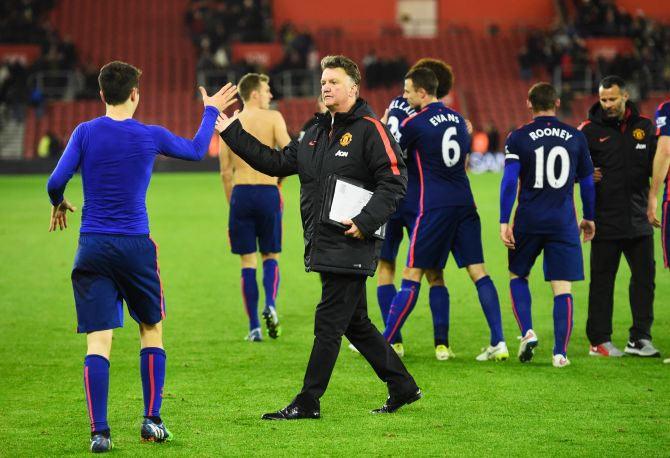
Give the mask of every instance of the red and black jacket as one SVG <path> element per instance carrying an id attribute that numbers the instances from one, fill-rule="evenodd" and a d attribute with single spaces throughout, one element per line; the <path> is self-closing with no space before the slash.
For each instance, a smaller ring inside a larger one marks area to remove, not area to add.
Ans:
<path id="1" fill-rule="evenodd" d="M 634 104 L 627 102 L 623 120 L 610 120 L 606 118 L 599 102 L 596 102 L 589 111 L 588 120 L 578 127 L 586 136 L 594 167 L 600 167 L 603 176 L 601 181 L 596 184 L 596 206 L 595 210 L 596 240 L 633 238 L 653 234 L 653 230 L 647 219 L 646 213 L 650 181 L 656 145 L 655 129 L 651 120 L 640 115 Z"/>
<path id="2" fill-rule="evenodd" d="M 305 246 L 304 262 L 307 271 L 374 275 L 381 245 L 372 235 L 392 214 L 406 191 L 407 179 L 406 167 L 401 157 L 399 146 L 383 124 L 378 121 L 365 101 L 359 98 L 348 113 L 336 113 L 334 121 L 329 113 L 317 114 L 314 124 L 308 128 L 300 142 L 294 140 L 280 152 L 266 146 L 244 131 L 239 121 L 233 122 L 220 136 L 233 151 L 254 168 L 268 175 L 282 177 L 298 173 L 301 185 L 300 197 Z M 328 179 L 333 174 L 361 183 L 374 192 L 370 201 L 353 221 L 365 236 L 365 240 L 359 240 L 344 235 L 344 230 L 321 220 Z"/>

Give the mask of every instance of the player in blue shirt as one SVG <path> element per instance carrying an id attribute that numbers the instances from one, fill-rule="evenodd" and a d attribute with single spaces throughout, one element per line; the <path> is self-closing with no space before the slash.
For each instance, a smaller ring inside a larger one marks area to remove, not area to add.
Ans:
<path id="1" fill-rule="evenodd" d="M 409 181 L 415 180 L 414 186 L 418 193 L 418 214 L 413 226 L 406 269 L 403 274 L 401 289 L 393 299 L 384 334 L 388 341 L 392 341 L 416 303 L 421 279 L 425 273 L 428 278 L 440 278 L 448 257 L 452 253 L 459 267 L 465 267 L 478 290 L 480 302 L 491 331 L 490 343 L 476 359 L 480 361 L 508 359 L 508 352 L 503 336 L 499 301 L 496 288 L 484 268 L 481 238 L 481 226 L 465 169 L 465 160 L 470 148 L 470 138 L 464 118 L 437 100 L 436 93 L 438 82 L 434 72 L 425 68 L 417 68 L 406 74 L 404 94 L 409 103 L 419 111 L 413 116 L 406 119 L 401 126 L 400 146 L 413 160 L 408 161 Z M 454 356 L 446 343 L 447 359 Z M 408 193 L 413 185 L 408 183 Z"/>
<path id="2" fill-rule="evenodd" d="M 99 75 L 100 95 L 106 106 L 106 115 L 78 125 L 73 132 L 62 156 L 48 181 L 47 189 L 52 205 L 49 231 L 67 228 L 66 212 L 76 210 L 64 197 L 65 186 L 78 168 L 82 175 L 84 202 L 79 242 L 71 275 L 78 321 L 77 332 L 87 334 L 87 354 L 84 361 L 84 386 L 91 428 L 91 452 L 104 452 L 112 449 L 112 445 L 107 415 L 110 357 L 113 329 L 123 325 L 123 301 L 139 325 L 141 346 L 140 363 L 144 402 L 144 418 L 141 429 L 141 437 L 143 441 L 163 442 L 173 438 L 160 417 L 166 362 L 162 336 L 162 321 L 165 317 L 165 304 L 157 257 L 159 248 L 150 237 L 146 203 L 146 194 L 157 154 L 195 161 L 206 155 L 218 113 L 234 102 L 226 102 L 237 89 L 230 83 L 210 98 L 200 87 L 205 107 L 200 127 L 193 140 L 176 136 L 163 127 L 142 124 L 132 118 L 139 102 L 139 79 L 141 71 L 126 63 L 115 61 L 103 66 Z"/>
<path id="3" fill-rule="evenodd" d="M 552 363 L 555 368 L 568 366 L 567 349 L 573 325 L 573 298 L 571 294 L 571 281 L 584 280 L 582 252 L 578 234 L 584 231 L 584 242 L 592 240 L 595 234 L 594 214 L 595 208 L 595 190 L 593 180 L 593 168 L 585 136 L 578 130 L 556 119 L 556 110 L 560 104 L 555 88 L 546 83 L 539 83 L 530 88 L 527 105 L 533 112 L 534 121 L 510 133 L 505 146 L 505 169 L 501 186 L 500 209 L 500 236 L 508 250 L 512 306 L 522 335 L 518 355 L 521 362 L 531 361 L 538 340 L 532 324 L 530 291 L 527 278 L 537 257 L 544 251 L 544 268 L 545 280 L 550 282 L 554 295 L 554 334 L 555 340 Z M 578 228 L 574 205 L 573 192 L 575 181 L 579 181 L 584 217 Z M 513 225 L 510 224 L 510 217 L 519 187 L 519 201 Z"/>
<path id="4" fill-rule="evenodd" d="M 669 268 L 670 244 L 670 224 L 668 214 L 668 207 L 670 203 L 670 194 L 669 190 L 670 178 L 668 171 L 670 167 L 670 99 L 658 105 L 655 115 L 655 119 L 657 130 L 658 142 L 653 164 L 653 174 L 649 194 L 647 215 L 650 223 L 656 227 L 660 227 L 662 232 L 661 242 L 663 251 L 664 267 Z M 662 220 L 660 221 L 656 218 L 658 202 L 658 192 L 664 180 L 665 182 L 662 205 Z M 665 363 L 670 363 L 670 358 L 664 360 Z"/>
<path id="5" fill-rule="evenodd" d="M 417 177 L 410 177 L 407 194 L 401 201 L 396 212 L 392 215 L 387 223 L 385 239 L 383 243 L 377 270 L 378 287 L 377 292 L 378 301 L 385 324 L 393 299 L 397 293 L 395 285 L 395 263 L 404 230 L 410 238 L 413 225 L 417 217 L 419 196 Z M 442 271 L 429 271 L 426 276 L 430 285 L 429 302 L 433 319 L 434 339 L 437 360 L 443 360 L 449 358 L 448 345 L 449 296 L 445 285 Z M 411 70 L 418 68 L 427 68 L 433 71 L 438 81 L 436 95 L 439 100 L 446 97 L 452 88 L 454 77 L 451 67 L 442 60 L 429 58 L 422 58 L 415 63 Z M 392 100 L 382 120 L 399 143 L 401 135 L 400 126 L 405 119 L 415 114 L 415 110 L 403 96 L 399 96 Z M 394 349 L 400 356 L 404 356 L 404 348 L 399 330 L 391 342 Z"/>

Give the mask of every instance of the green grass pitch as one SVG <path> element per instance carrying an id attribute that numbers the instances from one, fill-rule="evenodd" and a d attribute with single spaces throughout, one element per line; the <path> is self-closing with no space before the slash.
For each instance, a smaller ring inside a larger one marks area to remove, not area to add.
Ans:
<path id="1" fill-rule="evenodd" d="M 514 358 L 504 363 L 478 363 L 473 358 L 488 341 L 488 333 L 472 282 L 450 260 L 446 273 L 451 299 L 451 345 L 458 359 L 439 363 L 434 357 L 430 316 L 425 288 L 404 330 L 407 354 L 404 361 L 425 393 L 424 399 L 391 416 L 371 416 L 368 411 L 382 404 L 387 391 L 363 359 L 343 347 L 329 388 L 322 401 L 322 420 L 281 423 L 260 421 L 260 414 L 285 406 L 299 390 L 312 342 L 313 310 L 319 298 L 318 276 L 303 271 L 297 178 L 290 178 L 284 187 L 285 223 L 278 310 L 285 331 L 279 340 L 252 344 L 243 341 L 248 326 L 240 295 L 238 259 L 230 253 L 227 238 L 227 207 L 218 174 L 157 174 L 147 196 L 152 233 L 160 246 L 160 262 L 168 309 L 165 333 L 168 368 L 162 415 L 177 439 L 161 446 L 139 443 L 142 406 L 137 325 L 126 315 L 126 327 L 115 331 L 112 355 L 109 415 L 117 455 L 276 456 L 670 456 L 670 367 L 657 359 L 602 359 L 588 357 L 585 333 L 587 282 L 575 284 L 575 326 L 570 347 L 571 366 L 560 371 L 550 366 L 553 338 L 551 293 L 538 264 L 531 276 L 535 328 L 541 340 L 533 363 L 523 365 Z M 89 427 L 81 381 L 86 338 L 75 333 L 75 314 L 69 276 L 76 245 L 80 213 L 70 217 L 70 226 L 64 233 L 47 233 L 49 207 L 44 176 L 0 178 L 4 212 L 0 234 L 0 456 L 87 455 Z M 506 341 L 516 355 L 518 330 L 510 306 L 505 250 L 499 241 L 497 218 L 499 175 L 471 176 L 481 216 L 487 267 L 500 293 Z M 657 271 L 655 344 L 670 357 L 670 275 L 662 269 L 660 246 L 657 242 Z M 623 348 L 630 323 L 627 288 L 629 273 L 624 261 L 616 285 L 614 343 Z M 369 313 L 380 326 L 374 279 L 368 281 Z M 81 183 L 78 177 L 70 185 L 66 197 L 81 207 Z"/>

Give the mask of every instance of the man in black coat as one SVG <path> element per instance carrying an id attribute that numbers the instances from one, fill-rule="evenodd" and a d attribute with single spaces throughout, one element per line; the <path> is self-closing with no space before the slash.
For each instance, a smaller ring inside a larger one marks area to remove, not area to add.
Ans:
<path id="1" fill-rule="evenodd" d="M 374 116 L 367 103 L 357 97 L 361 79 L 357 64 L 343 56 L 327 56 L 322 61 L 322 96 L 328 112 L 316 115 L 315 123 L 305 131 L 302 141 L 293 141 L 280 152 L 266 146 L 244 131 L 236 116 L 229 118 L 222 116 L 216 125 L 221 137 L 233 151 L 253 167 L 265 174 L 282 177 L 298 173 L 301 185 L 300 199 L 305 245 L 304 261 L 306 270 L 321 273 L 322 296 L 315 313 L 315 339 L 301 392 L 288 406 L 276 412 L 263 415 L 263 419 L 282 420 L 320 417 L 320 399 L 327 387 L 340 349 L 342 335 L 346 336 L 367 360 L 380 378 L 388 385 L 389 397 L 382 407 L 372 413 L 389 413 L 420 398 L 422 393 L 395 352 L 368 318 L 365 285 L 367 276 L 374 276 L 381 243 L 372 236 L 395 210 L 406 189 L 407 175 L 398 146 L 385 127 Z M 335 176 L 353 180 L 375 192 L 358 216 L 342 221 L 346 230 L 328 222 L 327 200 L 330 184 Z"/>
<path id="2" fill-rule="evenodd" d="M 587 138 L 590 152 L 595 167 L 596 197 L 595 225 L 599 228 L 592 243 L 590 266 L 589 308 L 587 326 L 587 335 L 591 343 L 590 354 L 594 356 L 624 356 L 611 342 L 614 283 L 622 253 L 628 262 L 631 272 L 629 296 L 633 320 L 625 353 L 638 356 L 659 356 L 659 351 L 651 344 L 651 330 L 653 314 L 655 266 L 652 225 L 648 222 L 646 212 L 650 178 L 656 141 L 653 123 L 649 119 L 641 116 L 634 104 L 629 101 L 624 80 L 616 76 L 608 76 L 601 81 L 599 88 L 599 101 L 589 110 L 589 118 L 580 127 Z"/>

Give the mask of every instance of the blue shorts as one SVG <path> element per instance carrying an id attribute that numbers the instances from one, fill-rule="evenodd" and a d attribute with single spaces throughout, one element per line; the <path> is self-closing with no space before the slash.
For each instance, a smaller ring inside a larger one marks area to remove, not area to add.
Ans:
<path id="1" fill-rule="evenodd" d="M 525 234 L 514 229 L 515 250 L 508 250 L 509 271 L 520 277 L 527 277 L 536 259 L 543 250 L 544 253 L 544 275 L 546 281 L 578 281 L 584 279 L 584 273 L 582 251 L 578 231 L 568 234 Z"/>
<path id="2" fill-rule="evenodd" d="M 386 225 L 386 232 L 380 255 L 380 259 L 388 261 L 395 261 L 403 236 L 403 230 L 406 230 L 408 238 L 411 236 L 412 229 L 417 216 L 416 212 L 400 208 L 392 215 Z"/>
<path id="3" fill-rule="evenodd" d="M 282 205 L 280 193 L 277 186 L 269 185 L 236 185 L 233 189 L 230 203 L 229 224 L 229 236 L 232 253 L 241 255 L 257 252 L 257 242 L 260 253 L 281 253 L 282 229 L 281 223 L 282 217 Z"/>
<path id="4" fill-rule="evenodd" d="M 165 304 L 157 257 L 158 247 L 148 235 L 134 236 L 91 234 L 81 234 L 71 276 L 78 320 L 77 332 L 82 333 L 111 329 L 123 326 L 123 300 L 127 304 L 130 314 L 137 322 L 153 325 L 165 318 Z"/>
<path id="5" fill-rule="evenodd" d="M 407 266 L 424 269 L 444 269 L 450 252 L 451 252 L 459 268 L 484 262 L 481 238 L 481 224 L 479 216 L 474 206 L 454 206 L 429 210 L 417 216 L 412 234 L 408 256 Z"/>

